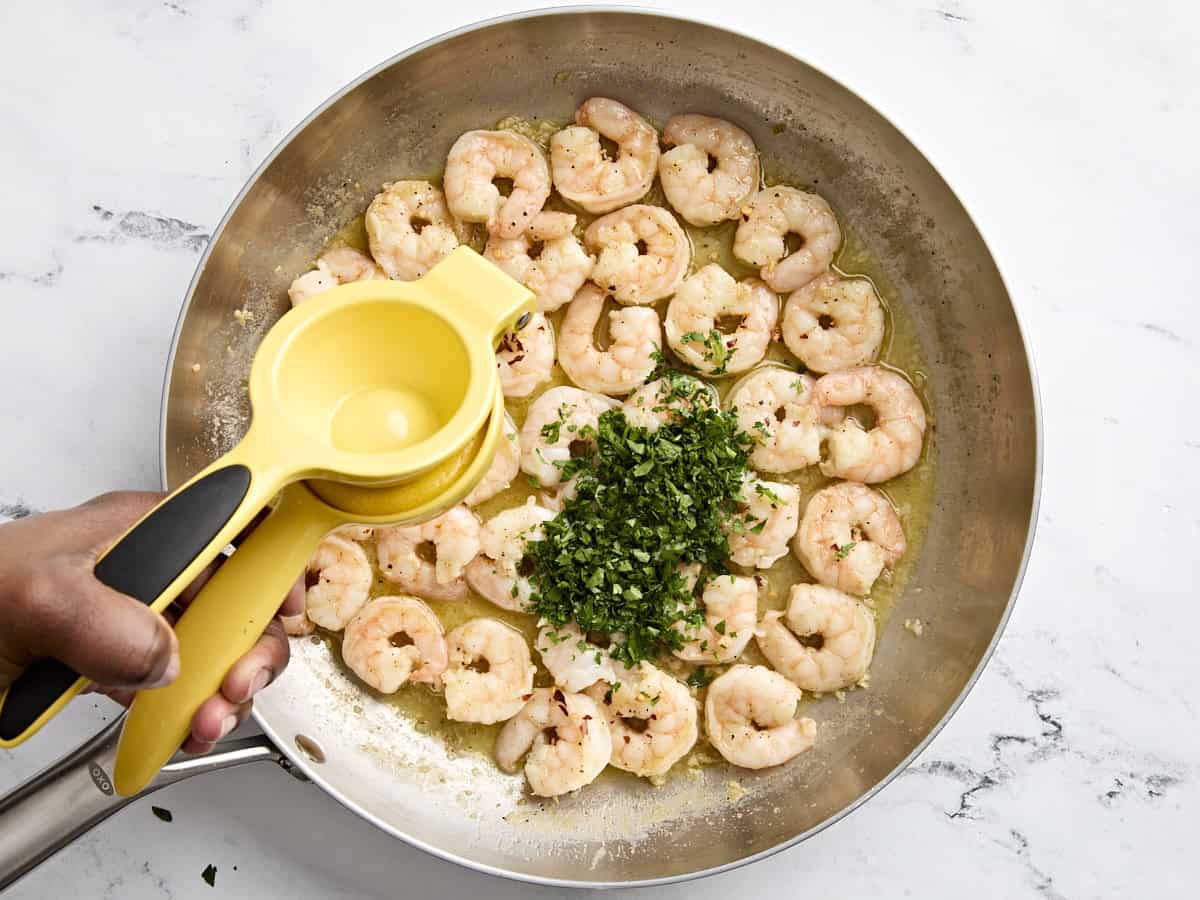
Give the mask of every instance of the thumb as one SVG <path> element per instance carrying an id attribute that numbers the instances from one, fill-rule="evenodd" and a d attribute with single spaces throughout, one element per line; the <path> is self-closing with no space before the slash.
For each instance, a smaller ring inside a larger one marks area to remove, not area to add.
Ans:
<path id="1" fill-rule="evenodd" d="M 57 658 L 94 682 L 108 687 L 151 688 L 164 686 L 176 678 L 179 671 L 178 645 L 174 633 L 164 618 L 136 600 L 104 585 L 87 572 L 75 571 L 64 575 L 53 592 L 56 596 L 38 598 L 33 608 L 43 613 L 41 622 L 33 622 L 28 645 L 35 655 Z"/>

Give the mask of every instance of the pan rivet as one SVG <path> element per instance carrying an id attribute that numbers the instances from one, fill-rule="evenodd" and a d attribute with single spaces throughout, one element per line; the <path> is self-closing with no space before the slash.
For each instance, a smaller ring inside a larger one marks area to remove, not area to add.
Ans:
<path id="1" fill-rule="evenodd" d="M 303 734 L 297 734 L 294 739 L 297 748 L 309 758 L 312 762 L 320 764 L 325 762 L 326 758 L 324 751 L 318 743 L 313 739 Z"/>

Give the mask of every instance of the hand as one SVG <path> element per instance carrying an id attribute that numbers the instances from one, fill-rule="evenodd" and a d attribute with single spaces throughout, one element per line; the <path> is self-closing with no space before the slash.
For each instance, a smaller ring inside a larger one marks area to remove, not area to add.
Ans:
<path id="1" fill-rule="evenodd" d="M 178 644 L 167 619 L 132 598 L 100 583 L 92 573 L 98 557 L 163 497 L 153 492 L 119 492 L 103 495 L 73 509 L 52 512 L 0 525 L 0 689 L 7 685 L 34 659 L 53 656 L 94 682 L 93 689 L 127 705 L 136 689 L 160 687 L 172 682 L 179 673 Z M 183 746 L 186 753 L 204 753 L 249 715 L 253 696 L 281 673 L 290 658 L 287 638 L 278 616 L 270 623 L 256 645 L 231 668 L 217 693 L 203 703 L 193 718 L 191 733 Z M 186 607 L 223 558 L 219 558 L 181 594 L 172 609 Z M 280 614 L 297 615 L 303 611 L 304 588 L 301 580 L 283 601 Z"/>

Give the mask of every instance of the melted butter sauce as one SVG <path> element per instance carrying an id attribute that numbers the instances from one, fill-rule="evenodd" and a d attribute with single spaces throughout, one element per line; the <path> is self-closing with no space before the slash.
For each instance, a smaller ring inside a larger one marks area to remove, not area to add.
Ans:
<path id="1" fill-rule="evenodd" d="M 908 541 L 908 550 L 894 571 L 885 571 L 873 588 L 870 599 L 877 621 L 879 640 L 887 640 L 887 627 L 896 603 L 903 594 L 920 555 L 933 503 L 936 465 L 935 416 L 926 389 L 926 364 L 912 319 L 894 299 L 897 293 L 858 233 L 839 216 L 844 241 L 832 268 L 841 275 L 867 278 L 873 283 L 885 309 L 886 330 L 878 362 L 900 372 L 913 384 L 926 409 L 930 422 L 920 460 L 911 471 L 875 487 L 887 496 L 898 512 Z M 424 732 L 441 736 L 450 751 L 490 755 L 500 726 L 449 721 L 441 695 L 425 686 L 407 685 L 395 694 L 383 698 Z M 680 220 L 691 242 L 693 255 L 690 273 L 715 262 L 738 279 L 755 276 L 758 272 L 735 258 L 732 251 L 736 220 L 701 229 Z M 521 631 L 532 646 L 537 631 L 536 616 L 501 610 L 471 590 L 464 601 L 428 601 L 448 631 L 474 617 L 489 617 L 502 620 Z M 766 585 L 760 592 L 760 612 L 785 608 L 792 585 L 813 581 L 797 558 L 790 552 L 766 571 L 738 570 L 765 577 Z M 474 509 L 484 522 L 502 510 L 521 505 L 537 492 L 520 473 L 509 488 Z M 508 117 L 496 125 L 521 133 L 547 149 L 551 135 L 569 123 L 557 120 Z M 533 400 L 552 387 L 572 384 L 556 362 L 550 379 L 527 398 L 510 398 L 505 405 L 519 429 Z M 801 489 L 801 511 L 814 492 L 832 482 L 815 467 L 766 479 L 793 483 Z M 368 253 L 368 242 L 362 215 L 330 239 L 328 247 L 349 246 Z M 721 762 L 702 735 L 694 750 L 669 772 L 672 778 L 690 766 Z M 765 185 L 784 183 L 819 192 L 819 185 L 811 185 L 764 161 Z M 579 238 L 595 216 L 572 208 L 555 192 L 545 208 L 577 214 L 576 234 Z M 799 362 L 779 339 L 770 345 L 766 360 L 798 370 Z M 396 586 L 384 579 L 376 566 L 373 545 L 364 545 L 375 569 L 372 598 L 397 593 Z M 325 642 L 340 665 L 341 635 L 323 632 L 312 639 Z M 658 662 L 682 680 L 696 667 L 671 659 Z M 669 207 L 657 178 L 650 192 L 640 203 Z M 737 662 L 767 664 L 753 640 Z M 740 376 L 708 378 L 723 398 Z M 565 313 L 565 307 L 547 315 L 557 334 Z M 478 228 L 469 243 L 482 253 L 485 234 Z M 539 664 L 535 683 L 540 686 L 553 682 Z M 668 300 L 654 306 L 663 318 Z M 820 701 L 806 694 L 805 707 Z M 440 185 L 440 175 L 427 179 Z M 703 702 L 703 690 L 693 692 Z M 669 346 L 663 352 L 673 359 Z"/>

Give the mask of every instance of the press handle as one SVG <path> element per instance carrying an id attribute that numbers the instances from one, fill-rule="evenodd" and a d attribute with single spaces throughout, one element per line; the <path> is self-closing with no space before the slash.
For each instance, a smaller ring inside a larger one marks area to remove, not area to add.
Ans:
<path id="1" fill-rule="evenodd" d="M 537 309 L 535 294 L 467 246 L 460 246 L 435 266 L 419 281 L 413 283 L 416 289 L 434 293 L 442 304 L 452 305 L 464 326 L 483 336 L 493 347 L 506 332 L 522 327 Z"/>
<path id="2" fill-rule="evenodd" d="M 114 769 L 114 783 L 119 794 L 132 795 L 143 789 L 177 750 L 190 731 L 192 719 L 200 705 L 217 691 L 232 665 L 253 646 L 274 615 L 294 580 L 301 574 L 321 539 L 344 519 L 318 500 L 302 483 L 294 483 L 283 489 L 275 507 L 206 583 L 175 625 L 181 661 L 181 675 L 167 687 L 137 692 L 127 717 Z"/>
<path id="3" fill-rule="evenodd" d="M 250 468 L 239 463 L 215 464 L 155 507 L 110 548 L 95 565 L 95 577 L 103 583 L 161 612 L 251 519 L 270 498 L 271 487 L 252 475 Z M 16 746 L 35 733 L 88 683 L 63 662 L 52 659 L 40 659 L 31 664 L 0 696 L 0 747 Z"/>

